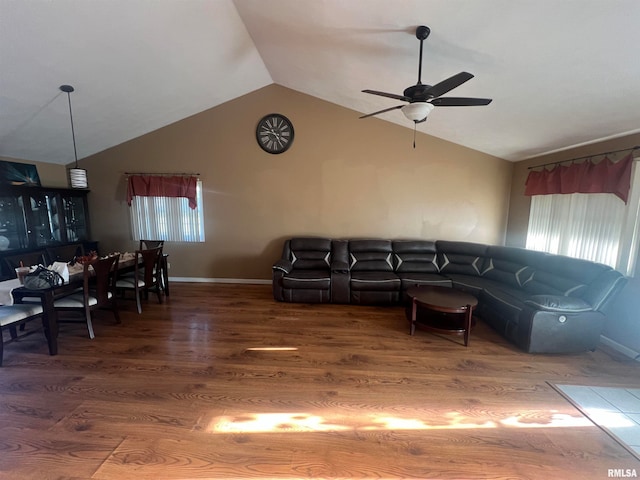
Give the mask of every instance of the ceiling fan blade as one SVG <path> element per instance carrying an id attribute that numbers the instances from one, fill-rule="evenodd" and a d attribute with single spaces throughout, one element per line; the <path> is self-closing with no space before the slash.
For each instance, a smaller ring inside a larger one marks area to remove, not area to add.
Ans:
<path id="1" fill-rule="evenodd" d="M 371 90 L 362 90 L 363 93 L 366 93 L 385 97 L 403 101 L 410 101 L 411 99 L 402 95 L 393 94 L 379 91 Z"/>
<path id="2" fill-rule="evenodd" d="M 402 108 L 405 105 L 399 105 L 385 109 L 359 117 L 361 119 L 373 116 L 390 111 Z"/>
<path id="3" fill-rule="evenodd" d="M 440 82 L 428 89 L 424 94 L 432 98 L 438 97 L 444 94 L 466 82 L 474 77 L 471 73 L 465 72 L 461 72 Z"/>
<path id="4" fill-rule="evenodd" d="M 437 98 L 430 101 L 433 105 L 438 106 L 481 106 L 490 104 L 493 99 L 481 98 L 452 97 L 444 97 L 442 98 Z"/>

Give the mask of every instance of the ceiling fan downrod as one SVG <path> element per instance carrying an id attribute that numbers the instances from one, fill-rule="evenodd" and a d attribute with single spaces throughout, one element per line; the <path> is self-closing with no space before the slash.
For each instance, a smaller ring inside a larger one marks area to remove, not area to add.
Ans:
<path id="1" fill-rule="evenodd" d="M 426 26 L 422 25 L 417 27 L 416 32 L 416 37 L 420 42 L 419 61 L 418 80 L 417 84 L 419 85 L 422 84 L 421 79 L 422 68 L 423 48 L 423 43 L 425 39 L 430 35 L 430 29 Z"/>

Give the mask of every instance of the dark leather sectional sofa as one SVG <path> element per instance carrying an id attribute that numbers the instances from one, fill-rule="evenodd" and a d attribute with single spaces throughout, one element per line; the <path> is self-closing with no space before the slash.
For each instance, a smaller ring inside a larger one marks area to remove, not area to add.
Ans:
<path id="1" fill-rule="evenodd" d="M 474 294 L 479 300 L 476 314 L 524 351 L 534 353 L 570 353 L 595 349 L 606 318 L 602 311 L 605 304 L 611 301 L 627 280 L 622 274 L 607 266 L 583 260 L 518 248 L 449 241 L 365 239 L 335 239 L 312 237 L 296 237 L 285 241 L 282 256 L 273 266 L 273 294 L 276 301 L 309 303 L 374 304 L 402 304 L 404 289 L 416 285 L 439 285 L 459 289 Z"/>

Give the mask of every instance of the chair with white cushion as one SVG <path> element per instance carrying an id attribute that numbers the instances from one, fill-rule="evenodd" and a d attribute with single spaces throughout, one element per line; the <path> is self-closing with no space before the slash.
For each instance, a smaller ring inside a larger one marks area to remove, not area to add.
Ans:
<path id="1" fill-rule="evenodd" d="M 112 311 L 118 324 L 120 320 L 116 298 L 115 283 L 117 275 L 119 255 L 113 255 L 103 258 L 96 259 L 83 265 L 83 287 L 77 291 L 54 301 L 54 308 L 59 311 L 74 311 L 82 314 L 86 322 L 90 338 L 94 339 L 94 333 L 92 323 L 91 311 L 98 308 L 104 308 Z M 58 320 L 62 323 L 66 320 Z"/>
<path id="2" fill-rule="evenodd" d="M 122 291 L 133 290 L 136 300 L 138 313 L 142 313 L 140 295 L 143 291 L 146 300 L 149 290 L 154 290 L 157 295 L 158 302 L 162 303 L 161 291 L 162 287 L 161 270 L 160 263 L 162 256 L 162 246 L 157 247 L 144 250 L 139 250 L 135 252 L 136 257 L 135 268 L 133 274 L 128 274 L 118 279 L 116 283 L 116 288 Z"/>
<path id="3" fill-rule="evenodd" d="M 0 306 L 0 366 L 2 366 L 3 352 L 4 347 L 3 343 L 2 332 L 6 329 L 11 331 L 11 339 L 14 340 L 18 338 L 16 334 L 16 327 L 23 325 L 27 322 L 36 319 L 41 319 L 43 312 L 42 305 L 30 304 L 15 304 L 13 305 L 6 305 Z"/>

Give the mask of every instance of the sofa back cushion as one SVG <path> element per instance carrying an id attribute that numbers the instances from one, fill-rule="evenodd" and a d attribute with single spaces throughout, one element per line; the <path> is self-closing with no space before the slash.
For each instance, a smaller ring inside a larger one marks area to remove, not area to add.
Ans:
<path id="1" fill-rule="evenodd" d="M 428 273 L 438 273 L 436 245 L 434 241 L 420 240 L 394 240 L 392 243 L 394 255 L 393 255 L 395 272 Z"/>
<path id="2" fill-rule="evenodd" d="M 389 240 L 383 240 L 374 239 L 370 240 L 349 240 L 349 262 L 351 271 L 378 271 L 393 272 L 393 253 L 392 242 Z"/>
<path id="3" fill-rule="evenodd" d="M 520 248 L 497 246 L 489 246 L 487 249 L 487 258 L 483 275 L 485 278 L 493 280 L 512 287 L 523 288 L 533 280 L 536 267 L 542 265 L 546 257 L 545 253 Z"/>
<path id="4" fill-rule="evenodd" d="M 296 237 L 291 239 L 290 244 L 290 260 L 294 268 L 300 270 L 328 270 L 331 263 L 331 239 L 318 237 Z"/>
<path id="5" fill-rule="evenodd" d="M 544 260 L 538 267 L 531 282 L 525 288 L 534 294 L 545 293 L 582 298 L 596 309 L 600 308 L 605 300 L 624 283 L 624 276 L 608 266 L 585 260 L 558 255 L 546 254 Z"/>
<path id="6" fill-rule="evenodd" d="M 438 264 L 440 272 L 444 274 L 460 274 L 465 275 L 480 276 L 484 270 L 487 245 L 466 242 L 440 241 L 436 242 L 438 254 Z"/>

